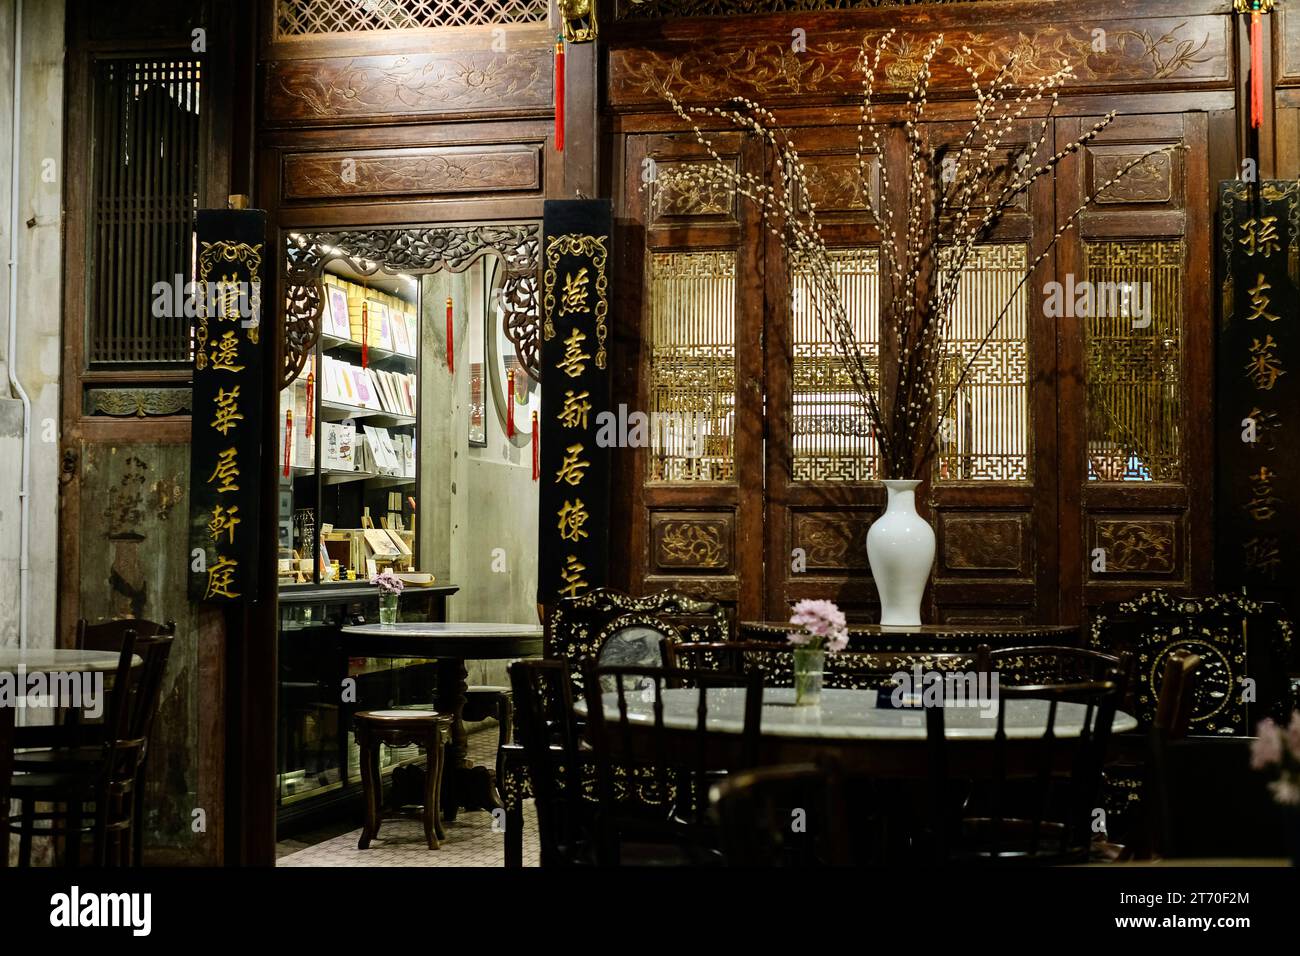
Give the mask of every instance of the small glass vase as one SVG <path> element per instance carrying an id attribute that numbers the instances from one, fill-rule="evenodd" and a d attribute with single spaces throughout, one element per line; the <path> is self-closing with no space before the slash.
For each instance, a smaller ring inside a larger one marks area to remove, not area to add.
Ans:
<path id="1" fill-rule="evenodd" d="M 824 650 L 816 649 L 796 648 L 793 653 L 795 701 L 796 706 L 814 706 L 819 704 L 822 690 L 825 654 Z"/>
<path id="2" fill-rule="evenodd" d="M 395 591 L 384 591 L 379 594 L 379 621 L 382 626 L 394 626 L 397 622 L 398 606 L 400 594 Z"/>

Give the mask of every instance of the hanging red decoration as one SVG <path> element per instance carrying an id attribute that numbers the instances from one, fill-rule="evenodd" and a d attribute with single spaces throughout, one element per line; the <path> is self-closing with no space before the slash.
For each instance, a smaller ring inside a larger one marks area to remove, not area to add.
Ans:
<path id="1" fill-rule="evenodd" d="M 452 297 L 448 296 L 446 300 L 446 350 L 448 371 L 454 374 L 454 322 L 453 317 L 454 313 Z"/>
<path id="2" fill-rule="evenodd" d="M 515 434 L 514 407 L 515 403 L 515 387 L 514 372 L 513 368 L 507 371 L 505 400 L 506 410 L 506 437 L 513 438 Z"/>
<path id="3" fill-rule="evenodd" d="M 555 78 L 554 82 L 555 92 L 555 149 L 562 152 L 564 148 L 565 120 L 565 59 L 564 44 L 562 36 L 557 36 L 555 51 Z"/>
<path id="4" fill-rule="evenodd" d="M 532 451 L 532 478 L 535 482 L 539 480 L 540 471 L 539 466 L 539 435 L 538 412 L 533 410 L 531 417 L 532 423 L 531 445 Z"/>
<path id="5" fill-rule="evenodd" d="M 288 478 L 291 473 L 291 456 L 293 445 L 293 420 L 292 409 L 287 409 L 286 412 L 284 464 L 283 465 L 283 477 Z"/>
<path id="6" fill-rule="evenodd" d="M 1251 16 L 1250 46 L 1251 50 L 1251 128 L 1259 128 L 1262 122 L 1263 106 L 1263 60 L 1262 17 L 1259 8 L 1258 0 L 1256 0 Z"/>
<path id="7" fill-rule="evenodd" d="M 313 433 L 314 415 L 314 372 L 309 371 L 306 383 L 306 406 L 305 437 L 311 438 Z"/>
<path id="8" fill-rule="evenodd" d="M 361 310 L 362 339 L 361 360 L 361 364 L 363 369 L 368 367 L 368 314 L 367 303 L 363 299 Z"/>

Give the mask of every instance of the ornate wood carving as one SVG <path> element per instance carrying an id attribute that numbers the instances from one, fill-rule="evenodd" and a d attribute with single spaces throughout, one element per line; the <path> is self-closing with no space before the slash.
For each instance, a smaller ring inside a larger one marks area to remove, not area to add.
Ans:
<path id="1" fill-rule="evenodd" d="M 120 417 L 132 416 L 140 418 L 174 415 L 191 412 L 192 397 L 190 388 L 95 388 L 86 391 L 86 413 L 90 415 L 104 415 Z"/>
<path id="2" fill-rule="evenodd" d="M 522 365 L 534 379 L 538 378 L 539 317 L 538 290 L 540 223 L 527 223 L 297 234 L 291 239 L 287 270 L 287 300 L 284 328 L 284 365 L 281 371 L 281 388 L 294 380 L 305 366 L 319 336 L 321 314 L 324 298 L 321 277 L 323 265 L 332 259 L 342 259 L 361 274 L 461 272 L 485 255 L 498 254 L 506 265 L 501 294 L 506 335 L 517 349 Z"/>
<path id="3" fill-rule="evenodd" d="M 1125 176 L 1097 197 L 1098 204 L 1147 203 L 1169 203 L 1174 197 L 1174 173 L 1171 153 L 1161 152 L 1148 156 L 1144 161 L 1129 169 Z M 1115 177 L 1119 170 L 1147 151 L 1147 147 L 1118 150 L 1093 147 L 1089 149 L 1091 165 L 1089 190 Z"/>
<path id="4" fill-rule="evenodd" d="M 285 156 L 283 170 L 283 196 L 290 200 L 376 196 L 410 196 L 540 189 L 540 159 L 538 147 L 514 146 L 452 147 L 373 150 L 323 154 L 295 153 Z"/>
<path id="5" fill-rule="evenodd" d="M 382 119 L 406 115 L 435 114 L 465 114 L 522 111 L 550 112 L 552 105 L 552 68 L 550 48 L 518 48 L 499 53 L 490 50 L 444 51 L 400 55 L 272 61 L 266 64 L 265 109 L 269 124 L 372 118 Z"/>
<path id="6" fill-rule="evenodd" d="M 494 24 L 547 23 L 549 11 L 548 0 L 404 0 L 400 3 L 359 2 L 355 0 L 279 0 L 276 4 L 276 36 L 281 39 L 304 36 L 350 34 L 385 31 L 484 26 Z"/>
<path id="7" fill-rule="evenodd" d="M 1230 79 L 1229 18 L 1196 16 L 1192 17 L 1026 25 L 1013 23 L 944 31 L 943 49 L 933 65 L 932 89 L 969 87 L 968 65 L 990 78 L 1015 54 L 1012 76 L 1016 82 L 1030 83 L 1069 64 L 1075 68 L 1075 86 L 1152 84 L 1227 83 Z M 610 54 L 610 99 L 615 108 L 660 103 L 665 89 L 687 102 L 713 102 L 746 95 L 768 104 L 790 99 L 861 97 L 861 77 L 856 64 L 865 37 L 862 33 L 843 31 L 809 39 L 806 52 L 794 52 L 788 39 L 732 38 L 707 44 L 613 49 Z M 911 33 L 895 40 L 883 58 L 879 86 L 900 93 L 912 87 L 932 33 Z M 1094 50 L 1094 29 L 1105 29 L 1106 51 Z M 881 31 L 866 32 L 866 42 L 874 43 Z"/>
<path id="8" fill-rule="evenodd" d="M 942 517 L 942 547 L 944 567 L 949 571 L 1014 571 L 1026 574 L 1025 561 L 1026 518 L 1022 515 L 998 515 L 958 516 L 947 514 Z"/>
<path id="9" fill-rule="evenodd" d="M 624 20 L 642 20 L 687 17 L 752 15 L 789 12 L 803 12 L 926 5 L 937 5 L 961 2 L 985 2 L 985 0 L 618 0 L 617 17 Z"/>
<path id="10" fill-rule="evenodd" d="M 794 547 L 803 549 L 807 570 L 861 571 L 869 568 L 866 550 L 866 534 L 874 518 L 868 515 L 845 513 L 815 512 L 800 512 L 793 516 L 791 537 Z"/>
<path id="11" fill-rule="evenodd" d="M 732 563 L 733 520 L 731 515 L 721 514 L 702 516 L 671 514 L 654 514 L 652 518 L 652 537 L 655 563 L 659 568 L 667 570 L 693 569 L 710 570 L 729 569 Z"/>
<path id="12" fill-rule="evenodd" d="M 809 197 L 816 205 L 818 212 L 850 212 L 865 210 L 866 206 L 856 154 L 809 158 L 807 162 L 808 188 Z M 874 206 L 877 190 L 878 156 L 866 156 L 868 187 L 871 193 L 871 200 Z"/>
<path id="13" fill-rule="evenodd" d="M 701 218 L 735 220 L 734 193 L 720 183 L 710 182 L 704 183 L 686 177 L 692 167 L 704 167 L 703 162 L 658 162 L 655 168 L 655 178 L 651 187 L 651 213 L 653 222 L 691 218 Z"/>
<path id="14" fill-rule="evenodd" d="M 1091 571 L 1092 578 L 1128 573 L 1157 574 L 1171 574 L 1177 569 L 1177 525 L 1175 519 L 1100 519 L 1093 522 L 1093 548 L 1102 548 L 1105 554 L 1105 571 Z"/>

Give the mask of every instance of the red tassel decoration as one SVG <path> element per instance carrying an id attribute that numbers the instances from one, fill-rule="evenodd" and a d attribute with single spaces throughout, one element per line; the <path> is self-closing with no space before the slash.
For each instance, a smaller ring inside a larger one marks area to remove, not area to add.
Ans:
<path id="1" fill-rule="evenodd" d="M 313 433 L 314 413 L 314 372 L 309 372 L 306 384 L 306 410 L 305 437 L 311 438 Z"/>
<path id="2" fill-rule="evenodd" d="M 565 117 L 565 54 L 562 36 L 557 36 L 555 51 L 555 150 L 564 151 Z"/>
<path id="3" fill-rule="evenodd" d="M 292 409 L 286 409 L 285 445 L 283 471 L 283 477 L 288 478 L 291 473 L 291 455 L 293 444 L 293 418 Z"/>
<path id="4" fill-rule="evenodd" d="M 532 422 L 532 434 L 531 438 L 532 452 L 532 478 L 535 482 L 539 480 L 540 473 L 539 462 L 539 430 L 538 415 L 537 411 L 533 411 L 531 416 Z"/>
<path id="5" fill-rule="evenodd" d="M 1263 64 L 1262 18 L 1259 10 L 1255 9 L 1251 15 L 1251 31 L 1250 35 L 1251 57 L 1251 128 L 1259 128 L 1262 122 L 1263 104 Z"/>
<path id="6" fill-rule="evenodd" d="M 362 337 L 361 364 L 363 369 L 368 368 L 368 314 L 367 303 L 363 300 L 361 313 L 362 317 Z"/>
<path id="7" fill-rule="evenodd" d="M 507 373 L 506 410 L 506 433 L 508 438 L 513 438 L 515 434 L 514 410 L 515 400 L 514 371 L 511 368 Z"/>
<path id="8" fill-rule="evenodd" d="M 454 345 L 453 300 L 449 295 L 446 300 L 446 347 L 448 371 L 454 374 Z"/>

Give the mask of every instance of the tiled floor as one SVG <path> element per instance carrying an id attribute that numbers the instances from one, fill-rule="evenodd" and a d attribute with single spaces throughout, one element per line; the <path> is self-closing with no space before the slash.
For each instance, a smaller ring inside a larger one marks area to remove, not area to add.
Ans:
<path id="1" fill-rule="evenodd" d="M 425 842 L 422 823 L 417 817 L 391 816 L 384 819 L 378 836 L 366 851 L 357 849 L 360 827 L 343 833 L 338 829 L 280 843 L 279 866 L 333 867 L 408 866 L 501 867 L 504 855 L 504 832 L 494 832 L 492 815 L 485 811 L 462 811 L 455 822 L 443 821 L 447 837 L 439 850 L 429 850 Z M 469 736 L 470 757 L 475 763 L 489 765 L 494 761 L 497 736 L 494 728 Z M 524 813 L 523 856 L 524 866 L 537 866 L 539 856 L 536 818 L 529 800 Z M 312 844 L 300 848 L 305 840 Z"/>

